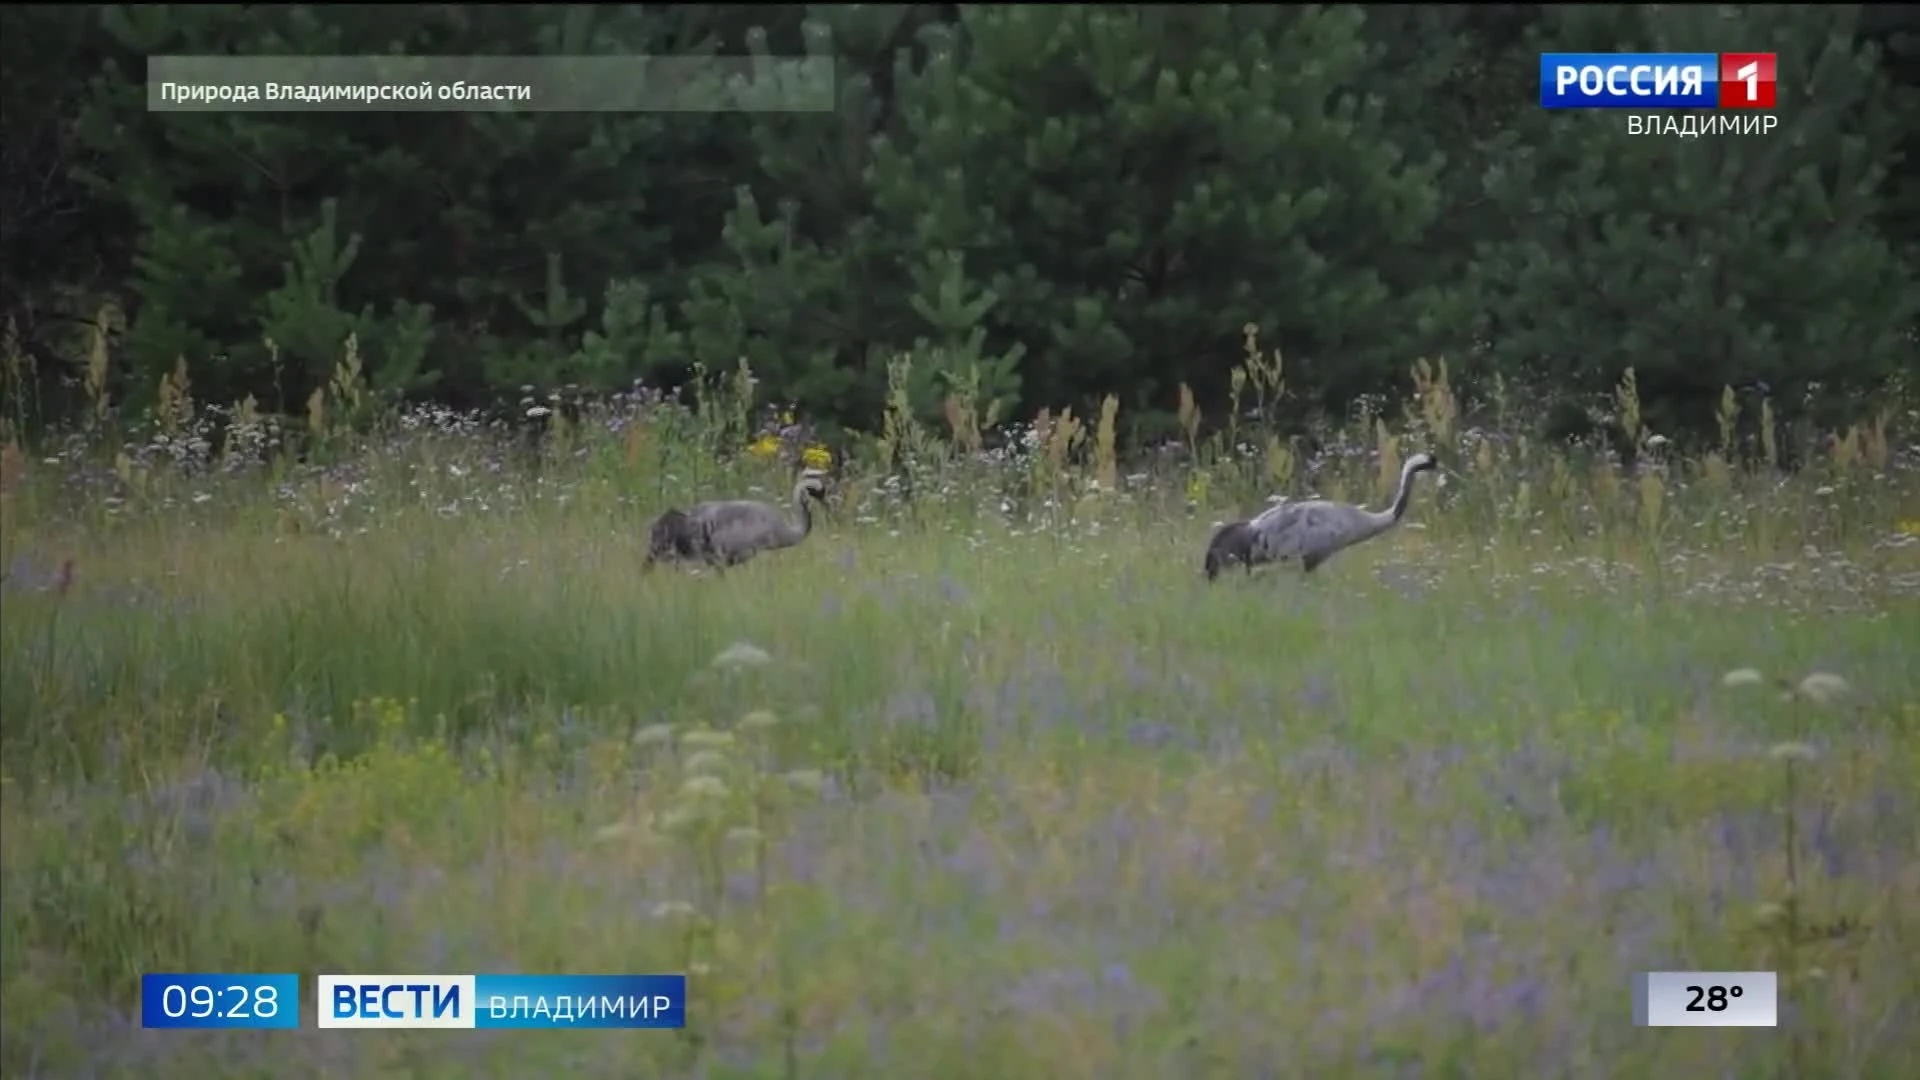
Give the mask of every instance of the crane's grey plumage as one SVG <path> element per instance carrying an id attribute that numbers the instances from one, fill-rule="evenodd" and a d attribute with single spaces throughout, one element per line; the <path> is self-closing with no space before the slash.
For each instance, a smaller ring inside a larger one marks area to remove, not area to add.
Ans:
<path id="1" fill-rule="evenodd" d="M 1243 559 L 1249 570 L 1257 565 L 1296 560 L 1307 574 L 1338 552 L 1392 529 L 1403 517 L 1409 503 L 1414 475 L 1437 468 L 1437 461 L 1428 453 L 1418 453 L 1409 458 L 1403 467 L 1394 500 L 1388 508 L 1379 511 L 1323 500 L 1279 503 L 1244 523 L 1246 536 L 1236 532 L 1231 524 L 1216 533 L 1208 555 L 1208 579 L 1212 579 L 1229 554 L 1237 553 L 1239 544 L 1246 544 Z M 1216 561 L 1214 548 L 1222 548 L 1222 558 Z"/>
<path id="2" fill-rule="evenodd" d="M 689 508 L 684 514 L 697 533 L 701 557 L 716 567 L 740 565 L 760 552 L 792 547 L 807 538 L 813 526 L 812 499 L 825 503 L 827 475 L 817 469 L 802 470 L 790 499 L 797 520 L 790 519 L 785 511 L 765 502 L 749 500 L 704 501 Z"/>

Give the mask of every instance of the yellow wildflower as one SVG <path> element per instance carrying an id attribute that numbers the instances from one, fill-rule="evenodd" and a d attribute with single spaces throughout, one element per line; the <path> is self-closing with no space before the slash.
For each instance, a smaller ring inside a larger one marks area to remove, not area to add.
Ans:
<path id="1" fill-rule="evenodd" d="M 1190 475 L 1186 487 L 1186 496 L 1189 502 L 1200 502 L 1205 499 L 1208 489 L 1208 479 L 1205 473 L 1196 471 Z"/>
<path id="2" fill-rule="evenodd" d="M 779 453 L 779 443 L 777 438 L 770 434 L 760 436 L 747 447 L 749 453 L 759 458 L 771 458 Z"/>
<path id="3" fill-rule="evenodd" d="M 817 445 L 807 446 L 801 455 L 803 464 L 807 467 L 817 469 L 826 469 L 830 467 L 832 460 L 831 453 L 825 447 Z"/>
<path id="4" fill-rule="evenodd" d="M 1898 532 L 1907 536 L 1920 537 L 1920 519 L 1900 521 L 1896 527 Z"/>

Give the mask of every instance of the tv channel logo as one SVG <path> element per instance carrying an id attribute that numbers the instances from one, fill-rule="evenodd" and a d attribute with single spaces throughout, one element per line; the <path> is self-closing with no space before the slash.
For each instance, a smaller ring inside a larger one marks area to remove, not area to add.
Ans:
<path id="1" fill-rule="evenodd" d="M 1774 53 L 1720 53 L 1719 58 L 1719 84 L 1718 105 L 1719 109 L 1753 109 L 1770 110 L 1775 107 L 1777 88 L 1777 61 Z"/>
<path id="2" fill-rule="evenodd" d="M 318 977 L 317 1027 L 324 1028 L 371 1029 L 672 1029 L 685 1027 L 686 985 L 685 975 L 478 975 L 324 975 Z"/>
<path id="3" fill-rule="evenodd" d="M 1777 59 L 1774 53 L 1544 53 L 1540 55 L 1539 93 L 1543 109 L 1774 109 L 1776 101 Z"/>

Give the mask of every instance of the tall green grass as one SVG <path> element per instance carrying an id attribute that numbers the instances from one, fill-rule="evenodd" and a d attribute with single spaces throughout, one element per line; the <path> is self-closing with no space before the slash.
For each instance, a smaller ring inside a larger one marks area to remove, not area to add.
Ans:
<path id="1" fill-rule="evenodd" d="M 1190 401 L 1188 452 L 1137 471 L 1114 450 L 1114 406 L 1092 424 L 1048 414 L 996 452 L 961 399 L 936 433 L 896 396 L 877 443 L 843 454 L 833 512 L 809 541 L 719 577 L 639 570 L 648 514 L 701 493 L 781 495 L 802 442 L 758 439 L 753 402 L 714 395 L 703 410 L 631 403 L 561 421 L 531 450 L 464 418 L 351 409 L 350 376 L 311 406 L 300 464 L 243 405 L 219 432 L 181 391 L 141 437 L 104 423 L 68 449 L 7 450 L 0 655 L 0 1073 L 11 1076 L 510 1077 L 586 1073 L 724 1077 L 1897 1076 L 1915 1059 L 1920 877 L 1920 566 L 1918 481 L 1881 422 L 1852 430 L 1792 479 L 1743 470 L 1733 439 L 1700 461 L 1661 461 L 1659 439 L 1626 424 L 1649 453 L 1638 468 L 1468 425 L 1441 370 L 1422 367 L 1410 414 L 1365 417 L 1315 459 L 1272 432 L 1234 430 L 1209 443 Z M 152 970 L 349 972 L 690 971 L 694 998 L 686 1033 L 185 1033 L 138 1031 L 137 976 Z M 1376 499 L 1402 454 L 1430 447 L 1448 463 L 1447 484 L 1419 489 L 1407 526 L 1302 578 L 1282 571 L 1204 585 L 1198 559 L 1213 520 L 1274 490 Z M 1634 971 L 1780 970 L 1781 1030 L 1636 1030 L 1629 1019 Z M 1280 371 L 1250 342 L 1240 387 L 1277 394 Z"/>

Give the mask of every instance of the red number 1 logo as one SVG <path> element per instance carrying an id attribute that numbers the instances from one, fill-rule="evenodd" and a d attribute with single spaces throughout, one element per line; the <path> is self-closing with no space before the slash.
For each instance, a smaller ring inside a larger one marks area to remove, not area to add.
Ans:
<path id="1" fill-rule="evenodd" d="M 1719 58 L 1718 108 L 1723 109 L 1774 109 L 1776 101 L 1776 53 L 1721 53 Z"/>

